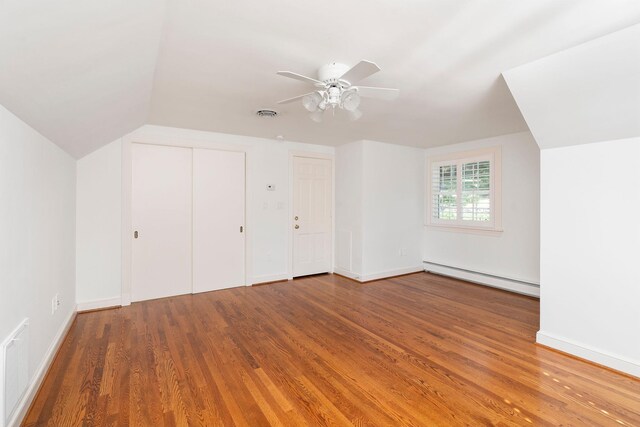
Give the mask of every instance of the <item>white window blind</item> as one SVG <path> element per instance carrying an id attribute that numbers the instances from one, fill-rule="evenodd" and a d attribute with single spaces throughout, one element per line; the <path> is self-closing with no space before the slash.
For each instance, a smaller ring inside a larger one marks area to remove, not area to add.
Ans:
<path id="1" fill-rule="evenodd" d="M 499 148 L 493 148 L 475 152 L 465 153 L 432 159 L 429 165 L 429 182 L 427 186 L 429 190 L 428 224 L 432 225 L 487 229 L 499 229 L 499 180 L 495 180 L 499 173 L 500 164 Z"/>
<path id="2" fill-rule="evenodd" d="M 446 220 L 457 220 L 457 165 L 453 164 L 442 164 L 433 170 L 432 189 L 433 200 L 432 207 L 433 211 L 432 214 L 435 218 Z"/>
<path id="3" fill-rule="evenodd" d="M 476 221 L 487 222 L 491 220 L 491 193 L 490 160 L 480 161 L 462 164 L 462 220 L 467 221 Z"/>

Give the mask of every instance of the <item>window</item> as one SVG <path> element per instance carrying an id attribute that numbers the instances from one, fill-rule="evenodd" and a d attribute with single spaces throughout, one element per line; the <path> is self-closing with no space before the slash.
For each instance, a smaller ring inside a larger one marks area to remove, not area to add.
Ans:
<path id="1" fill-rule="evenodd" d="M 500 180 L 501 173 L 500 168 L 501 151 L 499 146 L 487 149 L 429 158 L 428 168 L 427 224 L 435 226 L 496 231 L 501 231 Z"/>

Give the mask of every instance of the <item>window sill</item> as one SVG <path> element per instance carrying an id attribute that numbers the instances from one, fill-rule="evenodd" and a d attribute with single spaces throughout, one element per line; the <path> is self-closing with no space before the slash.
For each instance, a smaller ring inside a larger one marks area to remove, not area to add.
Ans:
<path id="1" fill-rule="evenodd" d="M 442 225 L 428 224 L 424 226 L 431 230 L 449 232 L 453 232 L 470 234 L 490 236 L 501 236 L 504 230 L 500 228 L 498 229 L 490 229 L 471 227 L 456 226 Z"/>

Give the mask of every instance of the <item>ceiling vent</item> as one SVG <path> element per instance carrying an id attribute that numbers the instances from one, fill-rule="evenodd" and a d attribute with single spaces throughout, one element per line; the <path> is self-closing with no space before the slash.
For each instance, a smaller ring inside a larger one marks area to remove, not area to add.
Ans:
<path id="1" fill-rule="evenodd" d="M 256 112 L 256 114 L 260 117 L 276 117 L 278 113 L 276 111 L 268 109 L 261 109 Z"/>

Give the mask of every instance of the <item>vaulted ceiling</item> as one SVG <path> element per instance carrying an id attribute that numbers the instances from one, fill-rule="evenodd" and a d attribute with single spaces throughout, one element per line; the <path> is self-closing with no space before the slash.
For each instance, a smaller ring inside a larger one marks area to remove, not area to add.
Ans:
<path id="1" fill-rule="evenodd" d="M 270 138 L 280 134 L 289 140 L 330 145 L 363 139 L 427 147 L 526 130 L 526 125 L 502 77 L 501 72 L 640 22 L 640 3 L 636 0 L 544 0 L 532 1 L 414 0 L 326 1 L 315 3 L 292 0 L 108 0 L 0 0 L 0 103 L 77 158 L 147 123 Z M 368 85 L 400 88 L 400 98 L 393 102 L 365 99 L 361 105 L 364 115 L 358 122 L 349 122 L 339 114 L 320 123 L 311 122 L 300 103 L 277 106 L 276 101 L 303 93 L 309 89 L 303 83 L 277 76 L 275 71 L 288 70 L 315 77 L 318 67 L 331 61 L 353 65 L 363 58 L 376 62 L 383 70 L 362 82 Z M 254 112 L 260 108 L 274 108 L 281 114 L 275 119 L 258 118 Z"/>

